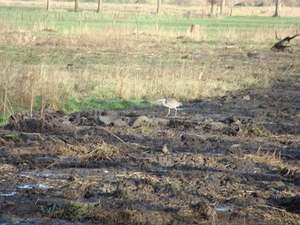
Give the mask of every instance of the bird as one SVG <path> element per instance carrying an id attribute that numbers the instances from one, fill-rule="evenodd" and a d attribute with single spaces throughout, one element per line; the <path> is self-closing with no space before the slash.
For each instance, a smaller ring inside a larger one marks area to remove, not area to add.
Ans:
<path id="1" fill-rule="evenodd" d="M 156 101 L 162 102 L 163 106 L 168 107 L 166 108 L 170 108 L 169 109 L 168 113 L 166 117 L 168 117 L 169 113 L 170 115 L 170 110 L 173 109 L 175 109 L 175 118 L 177 114 L 177 107 L 182 106 L 182 103 L 181 103 L 174 99 L 170 98 L 163 98 Z"/>

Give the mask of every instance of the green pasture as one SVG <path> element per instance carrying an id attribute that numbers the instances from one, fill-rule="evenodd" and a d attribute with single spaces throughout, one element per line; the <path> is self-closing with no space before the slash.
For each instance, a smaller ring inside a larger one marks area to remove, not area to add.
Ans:
<path id="1" fill-rule="evenodd" d="M 125 11 L 119 12 L 109 12 L 97 13 L 92 10 L 87 10 L 78 12 L 63 10 L 66 12 L 48 12 L 40 8 L 20 7 L 0 7 L 0 24 L 5 27 L 30 30 L 34 31 L 48 28 L 54 29 L 56 33 L 66 31 L 71 32 L 75 30 L 89 29 L 100 32 L 107 27 L 126 27 L 142 29 L 171 31 L 181 33 L 185 33 L 191 24 L 197 24 L 209 35 L 213 35 L 222 32 L 226 32 L 229 30 L 233 30 L 237 32 L 247 32 L 251 33 L 260 30 L 273 31 L 276 29 L 282 29 L 290 27 L 296 28 L 300 21 L 297 17 L 284 18 L 272 17 L 257 17 L 259 16 L 247 17 L 203 18 L 187 18 L 183 16 L 171 16 L 150 14 L 144 15 L 138 12 Z"/>

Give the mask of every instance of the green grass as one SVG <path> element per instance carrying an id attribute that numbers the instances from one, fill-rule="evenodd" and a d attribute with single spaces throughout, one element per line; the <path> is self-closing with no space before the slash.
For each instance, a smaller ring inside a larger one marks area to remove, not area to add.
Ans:
<path id="1" fill-rule="evenodd" d="M 104 29 L 113 25 L 117 28 L 124 27 L 134 29 L 138 27 L 141 30 L 150 28 L 154 30 L 158 29 L 169 32 L 172 31 L 184 34 L 191 24 L 197 24 L 204 29 L 207 34 L 211 35 L 222 32 L 226 32 L 230 29 L 239 32 L 255 32 L 260 29 L 266 29 L 270 30 L 283 28 L 287 26 L 294 26 L 300 22 L 299 18 L 295 17 L 286 18 L 270 17 L 229 17 L 214 19 L 216 18 L 190 18 L 170 16 L 147 15 L 137 14 L 132 12 L 112 13 L 104 12 L 99 14 L 92 10 L 86 10 L 82 12 L 47 12 L 40 8 L 18 7 L 10 7 L 2 6 L 0 9 L 0 24 L 6 25 L 13 28 L 18 29 L 39 30 L 47 28 L 53 28 L 57 32 L 68 30 L 71 34 L 73 30 L 84 29 L 92 29 L 100 32 Z M 122 19 L 117 18 L 122 16 Z"/>
<path id="2" fill-rule="evenodd" d="M 6 113 L 2 114 L 0 114 L 0 127 L 6 125 L 7 124 L 9 120 L 10 114 Z"/>
<path id="3" fill-rule="evenodd" d="M 55 204 L 50 207 L 46 207 L 41 209 L 42 213 L 49 217 L 54 218 L 62 218 L 67 219 L 73 221 L 80 221 L 85 219 L 88 218 L 89 211 L 91 210 L 89 205 L 84 203 L 76 202 L 66 202 L 68 203 L 63 203 Z"/>
<path id="4" fill-rule="evenodd" d="M 8 133 L 4 134 L 5 139 L 6 138 L 9 138 L 13 140 L 14 141 L 19 141 L 20 137 L 16 134 L 11 133 Z"/>
<path id="5" fill-rule="evenodd" d="M 152 106 L 148 103 L 145 103 L 141 101 L 135 101 L 137 102 L 119 99 L 103 100 L 102 101 L 98 98 L 92 95 L 82 99 L 78 100 L 72 99 L 66 102 L 64 106 L 64 109 L 68 112 L 80 111 L 84 110 L 95 109 L 101 109 L 110 110 L 128 108 L 146 108 Z"/>

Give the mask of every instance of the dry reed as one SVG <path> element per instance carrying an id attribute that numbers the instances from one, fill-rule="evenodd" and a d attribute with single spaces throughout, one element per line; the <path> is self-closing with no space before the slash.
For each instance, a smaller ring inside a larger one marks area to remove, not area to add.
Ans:
<path id="1" fill-rule="evenodd" d="M 181 99 L 205 97 L 223 94 L 227 91 L 248 87 L 267 87 L 271 79 L 278 75 L 278 61 L 257 61 L 245 58 L 245 49 L 250 51 L 256 48 L 269 48 L 265 41 L 273 35 L 264 27 L 250 34 L 246 31 L 237 33 L 233 28 L 216 34 L 213 38 L 209 37 L 203 27 L 199 26 L 199 31 L 189 37 L 189 27 L 183 40 L 177 38 L 180 32 L 175 29 L 167 31 L 156 25 L 146 27 L 135 27 L 125 26 L 118 28 L 111 26 L 107 27 L 101 34 L 85 27 L 70 31 L 65 30 L 55 36 L 33 31 L 12 32 L 7 29 L 2 38 L 2 44 L 13 45 L 17 47 L 33 50 L 39 54 L 32 56 L 39 59 L 40 63 L 31 65 L 13 61 L 8 59 L 1 59 L 0 63 L 2 67 L 0 85 L 0 97 L 3 103 L 0 107 L 0 113 L 12 113 L 14 106 L 31 110 L 47 107 L 54 109 L 64 109 L 64 105 L 68 100 L 73 99 L 80 101 L 81 98 L 93 95 L 101 99 L 109 98 L 138 99 L 150 100 L 163 97 L 174 97 Z M 63 60 L 55 64 L 46 63 L 55 51 L 60 51 L 68 55 L 75 60 L 83 60 L 88 63 L 77 62 L 70 64 Z M 285 35 L 293 30 L 292 26 L 278 29 L 278 33 Z M 39 75 L 34 79 L 23 79 L 31 71 Z M 229 39 L 230 43 L 233 48 L 227 48 Z M 242 37 L 246 37 L 244 41 L 240 41 Z M 94 63 L 88 64 L 93 59 Z"/>

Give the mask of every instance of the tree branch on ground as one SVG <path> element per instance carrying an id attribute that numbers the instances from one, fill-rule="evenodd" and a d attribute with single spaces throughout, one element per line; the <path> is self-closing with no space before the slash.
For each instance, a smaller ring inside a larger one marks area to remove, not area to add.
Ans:
<path id="1" fill-rule="evenodd" d="M 294 38 L 298 36 L 300 36 L 300 34 L 297 34 L 291 37 L 288 36 L 283 39 L 279 39 L 277 35 L 277 32 L 275 32 L 276 39 L 281 40 L 278 42 L 273 46 L 272 46 L 271 50 L 276 51 L 284 51 L 285 49 L 290 47 L 290 46 L 285 44 L 286 42 L 288 43 Z"/>

